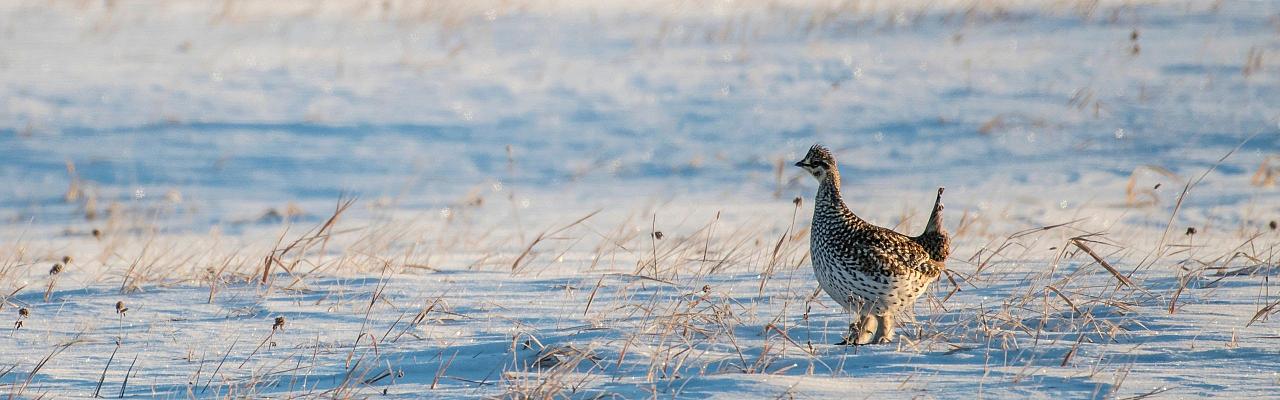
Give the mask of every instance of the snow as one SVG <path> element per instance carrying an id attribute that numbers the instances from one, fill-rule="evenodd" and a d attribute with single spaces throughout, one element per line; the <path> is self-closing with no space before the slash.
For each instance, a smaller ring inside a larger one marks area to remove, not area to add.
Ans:
<path id="1" fill-rule="evenodd" d="M 427 2 L 18 2 L 0 3 L 0 315 L 23 323 L 0 334 L 0 392 L 20 397 L 284 397 L 309 395 L 367 397 L 594 396 L 710 398 L 931 397 L 1267 397 L 1280 388 L 1280 329 L 1267 306 L 1280 300 L 1269 284 L 1276 273 L 1280 192 L 1265 177 L 1280 174 L 1280 8 L 1270 2 L 997 1 Z M 948 278 L 937 283 L 893 346 L 835 347 L 849 321 L 816 288 L 806 256 L 813 182 L 790 165 L 815 141 L 830 145 L 840 160 L 846 199 L 859 216 L 909 234 L 921 230 L 935 187 L 946 186 L 947 228 L 957 235 Z M 1073 242 L 1076 237 L 1134 284 L 1127 287 Z M 358 198 L 331 226 L 321 229 L 343 197 Z M 264 284 L 261 271 L 269 254 L 278 258 Z M 60 274 L 48 273 L 65 255 L 73 258 Z"/>

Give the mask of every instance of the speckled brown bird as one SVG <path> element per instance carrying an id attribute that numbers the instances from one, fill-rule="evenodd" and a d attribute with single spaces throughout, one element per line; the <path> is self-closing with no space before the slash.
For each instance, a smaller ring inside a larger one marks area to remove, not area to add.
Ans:
<path id="1" fill-rule="evenodd" d="M 847 312 L 853 316 L 849 334 L 839 345 L 854 344 L 887 343 L 894 339 L 895 315 L 910 311 L 916 300 L 944 270 L 949 241 L 941 221 L 941 189 L 925 233 L 914 238 L 868 223 L 856 215 L 847 207 L 840 194 L 841 182 L 836 160 L 828 149 L 820 145 L 813 145 L 804 159 L 794 164 L 810 173 L 819 183 L 814 205 L 811 233 L 811 255 L 814 272 L 820 287 Z"/>

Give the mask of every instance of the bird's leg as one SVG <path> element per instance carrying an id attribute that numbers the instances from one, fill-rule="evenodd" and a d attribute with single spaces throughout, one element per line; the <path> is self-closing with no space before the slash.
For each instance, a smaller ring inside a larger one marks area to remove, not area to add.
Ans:
<path id="1" fill-rule="evenodd" d="M 852 321 L 849 325 L 849 332 L 844 335 L 841 341 L 836 344 L 837 346 L 851 345 L 855 344 L 854 341 L 861 329 L 865 314 L 857 311 L 851 311 Z"/>
<path id="2" fill-rule="evenodd" d="M 889 343 L 894 339 L 896 326 L 895 327 L 894 315 L 891 313 L 887 313 L 881 316 L 876 316 L 879 326 L 876 332 L 875 336 L 872 340 L 876 343 Z"/>
<path id="3" fill-rule="evenodd" d="M 861 318 L 858 330 L 854 332 L 854 339 L 852 344 L 861 345 L 872 343 L 872 337 L 877 332 L 878 322 L 876 317 L 868 313 Z"/>
<path id="4" fill-rule="evenodd" d="M 867 313 L 863 308 L 863 303 L 860 298 L 850 295 L 845 298 L 844 308 L 846 312 L 850 313 L 852 320 L 849 326 L 849 331 L 837 345 L 843 346 L 856 344 L 854 340 L 862 329 L 864 318 Z"/>

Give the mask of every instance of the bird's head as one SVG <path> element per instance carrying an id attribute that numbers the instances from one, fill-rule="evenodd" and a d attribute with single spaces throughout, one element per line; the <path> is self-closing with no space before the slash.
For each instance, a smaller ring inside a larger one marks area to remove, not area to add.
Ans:
<path id="1" fill-rule="evenodd" d="M 822 181 L 833 174 L 838 174 L 836 161 L 829 149 L 819 144 L 815 144 L 809 150 L 805 157 L 793 165 L 803 168 L 819 181 Z"/>

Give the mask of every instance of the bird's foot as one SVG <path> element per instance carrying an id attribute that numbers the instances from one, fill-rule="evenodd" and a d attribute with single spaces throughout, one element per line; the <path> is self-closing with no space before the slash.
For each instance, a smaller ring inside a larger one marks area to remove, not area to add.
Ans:
<path id="1" fill-rule="evenodd" d="M 868 342 L 858 342 L 852 338 L 845 338 L 839 342 L 834 345 L 837 346 L 862 346 L 872 344 Z"/>
<path id="2" fill-rule="evenodd" d="M 855 319 L 855 322 L 850 324 L 850 331 L 837 345 L 846 346 L 853 345 L 860 346 L 874 343 L 873 337 L 877 332 L 879 325 L 876 319 L 870 316 L 866 316 Z"/>
<path id="3" fill-rule="evenodd" d="M 851 333 L 849 336 L 845 337 L 839 342 L 834 344 L 837 346 L 859 346 L 881 344 L 889 344 L 893 342 L 894 338 L 892 335 L 882 336 L 857 335 L 856 333 Z"/>
<path id="4" fill-rule="evenodd" d="M 849 336 L 845 337 L 839 342 L 834 345 L 839 346 L 861 346 L 873 344 L 886 343 L 877 341 L 869 336 L 868 334 L 860 334 L 856 332 L 851 332 Z"/>

